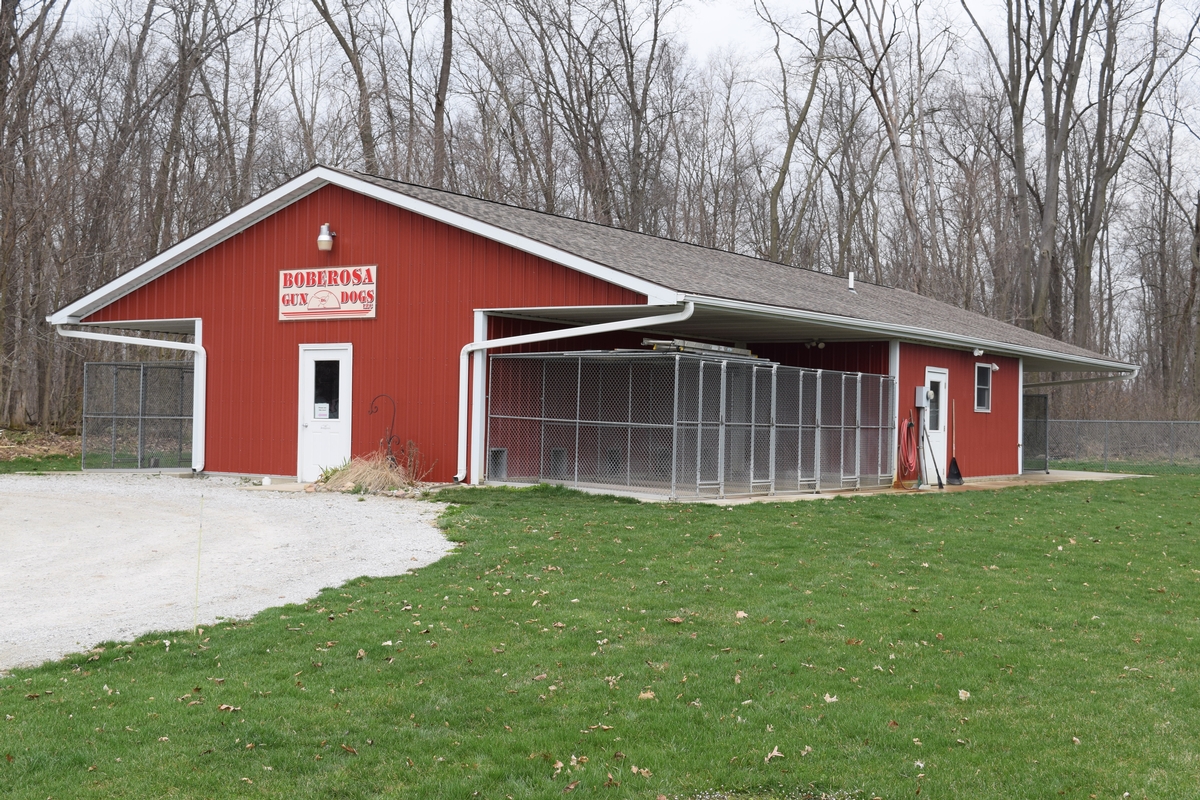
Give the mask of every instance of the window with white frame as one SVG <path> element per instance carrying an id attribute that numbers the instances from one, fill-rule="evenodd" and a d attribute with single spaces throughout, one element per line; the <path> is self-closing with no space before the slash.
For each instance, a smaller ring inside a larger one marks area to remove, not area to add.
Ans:
<path id="1" fill-rule="evenodd" d="M 992 364 L 976 363 L 975 368 L 975 412 L 990 412 L 991 406 Z"/>

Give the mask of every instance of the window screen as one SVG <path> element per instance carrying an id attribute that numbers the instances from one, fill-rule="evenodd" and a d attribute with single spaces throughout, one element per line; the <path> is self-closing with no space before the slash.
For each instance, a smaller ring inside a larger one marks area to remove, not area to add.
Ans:
<path id="1" fill-rule="evenodd" d="M 339 419 L 340 365 L 340 360 L 319 360 L 314 362 L 314 376 L 313 419 Z"/>
<path id="2" fill-rule="evenodd" d="M 990 364 L 976 364 L 975 411 L 990 411 L 990 405 L 991 383 L 992 372 Z"/>

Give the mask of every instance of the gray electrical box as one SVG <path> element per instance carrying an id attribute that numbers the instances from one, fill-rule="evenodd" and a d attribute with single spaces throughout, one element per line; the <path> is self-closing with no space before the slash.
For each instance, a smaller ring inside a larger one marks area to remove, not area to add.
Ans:
<path id="1" fill-rule="evenodd" d="M 915 396 L 914 405 L 918 408 L 927 408 L 927 386 L 920 385 L 915 387 Z"/>

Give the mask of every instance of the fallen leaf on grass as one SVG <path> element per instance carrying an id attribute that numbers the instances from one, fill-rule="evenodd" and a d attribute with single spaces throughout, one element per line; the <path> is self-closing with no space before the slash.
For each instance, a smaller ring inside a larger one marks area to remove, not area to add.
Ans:
<path id="1" fill-rule="evenodd" d="M 533 677 L 532 680 L 537 681 L 545 680 L 548 677 L 546 673 L 543 673 Z"/>
<path id="2" fill-rule="evenodd" d="M 340 744 L 341 748 L 345 751 L 353 755 L 358 755 L 357 750 L 344 744 Z"/>
<path id="3" fill-rule="evenodd" d="M 736 612 L 735 617 L 738 619 L 743 619 L 749 616 L 746 612 L 740 610 Z"/>
<path id="4" fill-rule="evenodd" d="M 631 774 L 639 775 L 645 778 L 648 778 L 652 776 L 652 772 L 648 769 L 640 768 L 635 765 L 631 765 Z"/>
<path id="5" fill-rule="evenodd" d="M 683 618 L 677 616 L 675 617 L 667 618 L 666 621 L 673 624 L 681 624 L 684 622 Z"/>
<path id="6" fill-rule="evenodd" d="M 965 701 L 970 698 L 970 692 L 966 690 L 959 690 L 958 695 L 960 700 Z"/>
<path id="7" fill-rule="evenodd" d="M 357 652 L 356 657 L 357 660 L 361 660 L 365 658 L 367 652 L 363 649 L 359 649 Z"/>
<path id="8" fill-rule="evenodd" d="M 898 722 L 894 720 L 890 720 L 887 724 L 888 727 L 894 729 L 899 727 L 899 726 Z"/>
<path id="9" fill-rule="evenodd" d="M 766 755 L 764 759 L 764 763 L 769 763 L 772 759 L 777 758 L 782 758 L 785 756 L 779 750 L 777 746 L 773 747 L 772 751 Z"/>
<path id="10" fill-rule="evenodd" d="M 607 780 L 602 786 L 605 788 L 615 787 L 619 787 L 620 783 L 614 780 L 611 771 L 607 775 Z"/>
<path id="11" fill-rule="evenodd" d="M 230 705 L 226 704 L 222 704 L 218 706 L 218 711 L 230 712 L 230 713 L 234 712 L 241 711 L 241 707 L 237 707 Z"/>
<path id="12" fill-rule="evenodd" d="M 581 780 L 577 780 L 570 783 L 564 788 L 563 792 L 564 794 L 568 793 L 572 791 L 580 784 Z"/>
<path id="13" fill-rule="evenodd" d="M 864 641 L 861 639 L 849 638 L 845 641 L 847 645 L 854 646 L 861 645 Z"/>
<path id="14" fill-rule="evenodd" d="M 640 700 L 646 700 L 655 699 L 655 692 L 648 690 L 639 693 L 638 698 Z"/>
<path id="15" fill-rule="evenodd" d="M 838 697 L 835 695 L 831 695 L 826 693 L 823 698 L 826 703 L 833 703 L 838 702 Z"/>

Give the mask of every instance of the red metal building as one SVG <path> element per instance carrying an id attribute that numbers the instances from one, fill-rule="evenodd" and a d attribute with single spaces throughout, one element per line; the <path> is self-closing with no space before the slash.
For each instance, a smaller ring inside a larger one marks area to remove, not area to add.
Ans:
<path id="1" fill-rule="evenodd" d="M 377 449 L 386 420 L 365 415 L 372 398 L 384 393 L 396 401 L 396 435 L 418 445 L 434 480 L 483 480 L 486 354 L 492 341 L 521 337 L 509 348 L 542 350 L 638 348 L 646 335 L 739 346 L 782 365 L 890 375 L 897 377 L 897 427 L 910 418 L 927 421 L 930 448 L 942 472 L 954 446 L 966 477 L 1019 474 L 1023 371 L 1133 373 L 1126 364 L 910 293 L 777 265 L 760 260 L 318 166 L 48 317 L 65 335 L 162 345 L 112 330 L 180 333 L 192 338 L 174 347 L 196 353 L 193 468 L 215 473 L 311 477 L 322 466 Z M 930 395 L 919 410 L 918 385 Z"/>

